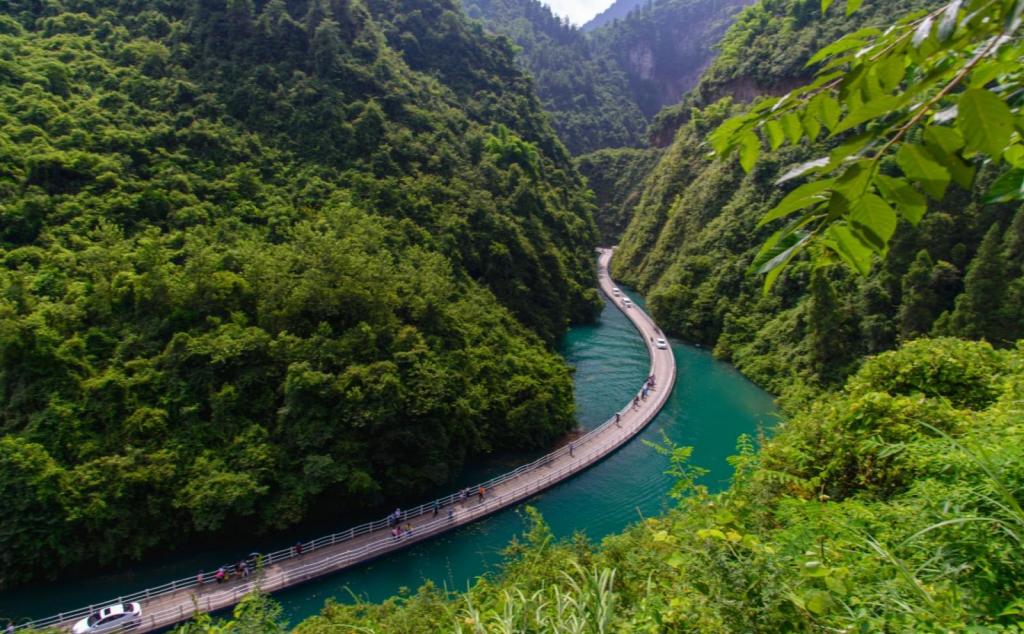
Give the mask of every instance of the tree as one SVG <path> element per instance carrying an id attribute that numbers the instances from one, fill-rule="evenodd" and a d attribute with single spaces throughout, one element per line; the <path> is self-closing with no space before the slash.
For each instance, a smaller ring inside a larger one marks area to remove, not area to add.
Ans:
<path id="1" fill-rule="evenodd" d="M 910 340 L 928 333 L 934 320 L 937 306 L 937 296 L 932 286 L 933 261 L 926 250 L 922 249 L 918 253 L 908 272 L 902 277 L 902 301 L 899 312 L 901 339 Z"/>
<path id="2" fill-rule="evenodd" d="M 340 30 L 337 22 L 329 18 L 319 21 L 312 39 L 312 49 L 316 71 L 319 76 L 329 79 L 333 74 L 339 65 L 342 46 Z"/>
<path id="3" fill-rule="evenodd" d="M 966 274 L 964 293 L 958 297 L 950 322 L 951 334 L 972 338 L 984 338 L 992 342 L 1000 343 L 1004 342 L 1007 330 L 1002 322 L 1001 313 L 1006 282 L 1005 277 L 1005 266 L 1001 252 L 1002 232 L 1000 225 L 995 224 L 987 232 L 976 256 Z"/>
<path id="4" fill-rule="evenodd" d="M 1018 94 L 1024 86 L 1024 43 L 1017 36 L 1024 11 L 1022 0 L 954 0 L 932 11 L 912 13 L 885 30 L 865 27 L 820 50 L 809 62 L 821 65 L 815 81 L 780 98 L 763 99 L 746 113 L 724 122 L 709 138 L 717 154 L 738 153 L 744 170 L 752 170 L 762 151 L 762 138 L 773 151 L 786 143 L 814 142 L 826 131 L 827 154 L 792 169 L 778 180 L 779 185 L 809 176 L 811 180 L 789 192 L 776 207 L 761 218 L 761 226 L 788 217 L 787 223 L 765 242 L 752 268 L 766 274 L 766 290 L 795 255 L 809 248 L 821 263 L 842 262 L 864 275 L 870 270 L 874 256 L 884 256 L 900 218 L 916 226 L 927 209 L 928 199 L 941 200 L 952 183 L 971 189 L 978 165 L 988 161 L 1000 173 L 985 197 L 990 203 L 1024 200 L 1024 127 Z M 862 0 L 846 0 L 848 14 L 859 9 Z M 823 14 L 834 0 L 821 0 Z"/>

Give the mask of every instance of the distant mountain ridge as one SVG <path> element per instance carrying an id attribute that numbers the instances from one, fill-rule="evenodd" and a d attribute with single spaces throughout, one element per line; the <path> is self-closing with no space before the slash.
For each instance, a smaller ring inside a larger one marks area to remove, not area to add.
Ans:
<path id="1" fill-rule="evenodd" d="M 737 11 L 753 0 L 661 0 L 641 6 L 638 2 L 622 17 L 596 29 L 577 29 L 537 0 L 464 0 L 463 7 L 470 17 L 481 20 L 490 31 L 508 36 L 520 49 L 519 60 L 535 78 L 537 90 L 563 142 L 575 156 L 608 147 L 640 146 L 649 123 L 662 107 L 674 104 L 692 87 L 716 54 L 716 45 Z"/>
<path id="2" fill-rule="evenodd" d="M 613 4 L 580 27 L 583 32 L 589 32 L 613 22 L 618 19 L 625 18 L 629 13 L 643 4 L 645 0 L 616 0 Z"/>

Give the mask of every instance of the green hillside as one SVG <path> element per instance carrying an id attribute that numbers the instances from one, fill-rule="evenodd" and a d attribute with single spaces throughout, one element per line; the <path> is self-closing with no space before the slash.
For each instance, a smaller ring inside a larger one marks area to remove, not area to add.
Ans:
<path id="1" fill-rule="evenodd" d="M 729 97 L 700 109 L 691 104 L 683 124 L 648 179 L 613 266 L 617 277 L 646 291 L 652 312 L 665 329 L 685 339 L 706 345 L 764 387 L 796 397 L 840 384 L 864 358 L 925 334 L 984 338 L 998 346 L 1008 346 L 1024 335 L 1024 250 L 1024 214 L 1016 204 L 986 205 L 982 200 L 995 172 L 983 167 L 972 189 L 952 188 L 942 201 L 934 204 L 918 226 L 902 221 L 886 255 L 865 278 L 842 267 L 819 268 L 810 260 L 799 260 L 766 296 L 761 278 L 747 272 L 759 249 L 775 227 L 758 227 L 759 220 L 789 190 L 774 183 L 793 166 L 823 154 L 822 143 L 787 147 L 768 153 L 752 172 L 746 174 L 734 160 L 707 161 L 706 135 L 729 114 L 741 110 Z M 885 2 L 865 2 L 864 10 L 847 17 L 817 15 L 817 1 L 765 1 L 743 12 L 722 43 L 722 51 L 696 92 L 716 94 L 730 85 L 785 86 L 807 79 L 803 58 L 838 35 L 833 20 L 850 31 L 865 24 L 887 24 L 908 10 Z M 751 45 L 765 54 L 750 55 Z"/>
<path id="2" fill-rule="evenodd" d="M 659 148 L 609 148 L 579 156 L 576 160 L 577 166 L 595 195 L 597 210 L 595 217 L 601 242 L 605 246 L 615 245 L 631 221 L 646 179 L 660 158 L 661 152 Z"/>
<path id="3" fill-rule="evenodd" d="M 218 1 L 0 3 L 0 497 L 0 588 L 79 566 L 125 565 L 156 549 L 229 534 L 233 539 L 294 524 L 319 510 L 338 519 L 449 481 L 467 460 L 496 449 L 543 447 L 575 425 L 570 369 L 548 346 L 574 321 L 589 320 L 598 306 L 592 261 L 595 237 L 590 198 L 505 41 L 488 36 L 449 2 Z"/>

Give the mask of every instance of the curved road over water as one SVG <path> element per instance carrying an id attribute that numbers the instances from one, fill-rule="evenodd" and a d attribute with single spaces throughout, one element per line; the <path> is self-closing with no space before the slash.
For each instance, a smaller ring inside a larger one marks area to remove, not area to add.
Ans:
<path id="1" fill-rule="evenodd" d="M 635 407 L 631 402 L 601 426 L 540 459 L 484 484 L 485 492 L 481 499 L 478 488 L 473 488 L 468 497 L 456 493 L 405 512 L 399 524 L 411 528 L 398 537 L 394 537 L 389 520 L 381 520 L 305 543 L 300 553 L 293 548 L 266 555 L 259 573 L 246 578 L 217 584 L 209 573 L 203 585 L 198 579 L 186 579 L 114 599 L 109 602 L 138 601 L 142 604 L 143 624 L 137 631 L 146 632 L 166 627 L 187 619 L 199 611 L 206 612 L 230 607 L 257 586 L 266 592 L 274 592 L 369 560 L 474 521 L 529 498 L 602 460 L 641 431 L 657 414 L 668 399 L 675 381 L 676 367 L 671 349 L 658 349 L 654 342 L 662 334 L 649 316 L 637 306 L 624 307 L 620 297 L 613 295 L 613 283 L 607 271 L 613 251 L 602 248 L 599 258 L 599 283 L 602 290 L 624 313 L 642 336 L 651 360 L 650 373 L 655 379 L 655 388 Z M 22 625 L 18 627 L 68 627 L 104 603 Z"/>

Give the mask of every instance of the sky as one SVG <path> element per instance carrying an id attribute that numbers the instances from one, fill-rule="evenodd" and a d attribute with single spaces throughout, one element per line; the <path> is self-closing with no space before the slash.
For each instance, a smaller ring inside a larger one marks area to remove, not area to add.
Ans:
<path id="1" fill-rule="evenodd" d="M 581 26 L 613 3 L 613 0 L 541 0 L 550 7 L 555 14 L 560 16 L 568 17 L 573 24 Z"/>

